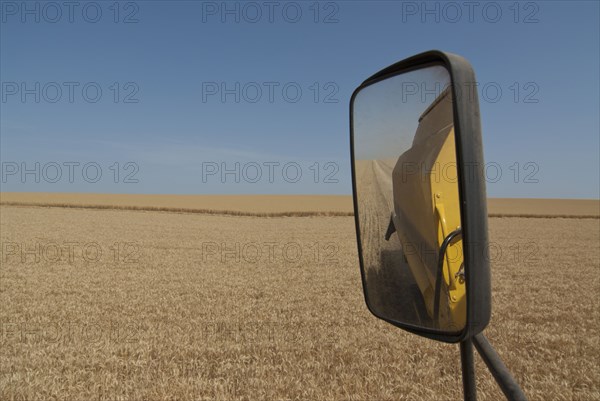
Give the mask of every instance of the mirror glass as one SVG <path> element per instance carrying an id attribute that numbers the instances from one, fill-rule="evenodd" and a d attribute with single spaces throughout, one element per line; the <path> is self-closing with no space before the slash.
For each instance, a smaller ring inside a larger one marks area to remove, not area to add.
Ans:
<path id="1" fill-rule="evenodd" d="M 451 333 L 462 331 L 466 321 L 466 291 L 462 239 L 452 95 L 449 73 L 443 65 L 432 65 L 387 78 L 365 87 L 357 93 L 353 103 L 353 128 L 355 183 L 363 273 L 367 303 L 371 311 L 379 317 L 405 325 Z"/>

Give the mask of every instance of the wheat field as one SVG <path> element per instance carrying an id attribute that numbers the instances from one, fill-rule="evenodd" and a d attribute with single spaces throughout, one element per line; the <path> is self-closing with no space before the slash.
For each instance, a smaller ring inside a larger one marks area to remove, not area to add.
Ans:
<path id="1" fill-rule="evenodd" d="M 360 280 L 353 216 L 264 217 L 158 211 L 4 205 L 0 207 L 1 258 L 0 289 L 0 400 L 460 400 L 462 395 L 458 346 L 433 342 L 402 331 L 372 316 L 365 307 Z M 489 220 L 493 279 L 493 318 L 486 334 L 531 400 L 600 400 L 600 220 L 596 218 L 538 218 L 494 217 Z M 479 400 L 502 400 L 502 395 L 480 359 L 476 358 Z"/>

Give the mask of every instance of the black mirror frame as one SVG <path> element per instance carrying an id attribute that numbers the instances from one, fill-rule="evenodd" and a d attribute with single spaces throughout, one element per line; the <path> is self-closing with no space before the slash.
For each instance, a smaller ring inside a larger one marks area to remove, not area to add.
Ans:
<path id="1" fill-rule="evenodd" d="M 432 50 L 411 57 L 394 64 L 378 72 L 367 79 L 353 92 L 350 102 L 350 142 L 354 213 L 363 292 L 368 309 L 377 317 L 409 332 L 435 340 L 451 343 L 461 342 L 482 332 L 488 324 L 491 316 L 491 282 L 488 249 L 487 207 L 479 105 L 476 90 L 468 96 L 462 95 L 464 88 L 475 88 L 476 81 L 474 72 L 469 62 L 461 56 L 436 50 Z M 450 75 L 453 94 L 454 125 L 456 138 L 457 167 L 463 238 L 467 303 L 467 317 L 465 326 L 460 332 L 452 333 L 418 327 L 390 320 L 376 314 L 369 305 L 361 244 L 357 196 L 355 163 L 354 154 L 353 108 L 356 95 L 366 87 L 387 78 L 417 69 L 423 68 L 430 65 L 443 65 Z"/>

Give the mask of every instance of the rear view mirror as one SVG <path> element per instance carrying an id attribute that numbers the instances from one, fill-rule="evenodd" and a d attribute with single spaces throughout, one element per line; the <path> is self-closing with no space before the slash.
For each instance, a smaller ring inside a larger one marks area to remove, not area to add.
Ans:
<path id="1" fill-rule="evenodd" d="M 477 94 L 467 90 L 474 87 L 475 77 L 469 63 L 461 57 L 440 52 L 428 52 L 393 65 L 369 78 L 354 92 L 351 102 L 351 137 L 354 205 L 363 287 L 367 306 L 376 316 L 411 332 L 446 342 L 459 342 L 478 334 L 484 329 L 490 318 L 490 280 L 487 253 L 487 215 L 480 127 Z"/>

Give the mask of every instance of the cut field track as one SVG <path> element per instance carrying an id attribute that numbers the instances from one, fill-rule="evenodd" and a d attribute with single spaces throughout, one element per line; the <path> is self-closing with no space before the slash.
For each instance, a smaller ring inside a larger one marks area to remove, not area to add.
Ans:
<path id="1" fill-rule="evenodd" d="M 232 210 L 223 210 L 200 208 L 188 208 L 176 207 L 154 206 L 113 205 L 101 204 L 80 204 L 58 203 L 24 202 L 4 201 L 0 205 L 5 206 L 28 207 L 57 208 L 86 209 L 111 210 L 140 211 L 199 214 L 216 215 L 258 217 L 313 217 L 317 216 L 326 217 L 342 217 L 353 216 L 354 212 L 336 211 L 288 211 L 265 213 L 267 212 L 256 212 Z M 594 214 L 554 214 L 550 213 L 546 214 L 520 213 L 493 213 L 488 213 L 488 217 L 493 218 L 558 218 L 581 219 L 600 219 L 600 215 Z"/>
<path id="2" fill-rule="evenodd" d="M 73 204 L 15 202 L 0 202 L 0 205 L 5 206 L 30 207 L 57 208 L 84 209 L 114 210 L 135 211 L 143 211 L 181 213 L 205 214 L 210 215 L 244 216 L 253 217 L 313 217 L 317 216 L 324 217 L 342 217 L 353 216 L 354 212 L 326 211 L 288 211 L 267 213 L 263 212 L 254 212 L 230 210 L 222 210 L 194 208 L 163 207 L 147 206 L 115 205 Z"/>

